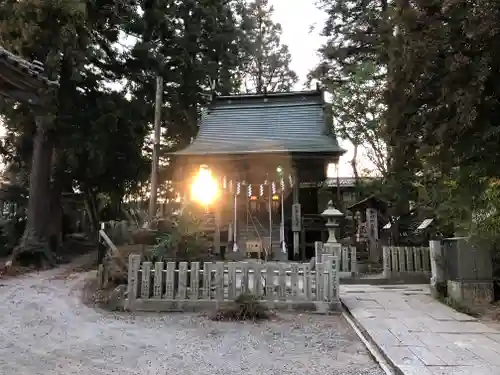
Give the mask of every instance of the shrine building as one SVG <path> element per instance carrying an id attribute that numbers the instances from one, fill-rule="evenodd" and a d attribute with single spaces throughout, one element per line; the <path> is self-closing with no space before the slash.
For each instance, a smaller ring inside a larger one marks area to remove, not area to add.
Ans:
<path id="1" fill-rule="evenodd" d="M 324 94 L 320 89 L 313 91 L 238 95 L 214 97 L 202 118 L 198 134 L 186 148 L 172 154 L 176 168 L 175 181 L 186 198 L 194 200 L 203 205 L 213 217 L 213 248 L 215 253 L 223 253 L 225 259 L 260 258 L 270 260 L 305 259 L 311 256 L 310 244 L 319 239 L 306 239 L 308 232 L 324 228 L 324 224 L 318 214 L 325 209 L 318 202 L 318 191 L 327 179 L 327 165 L 337 164 L 341 155 L 345 153 L 327 127 Z"/>

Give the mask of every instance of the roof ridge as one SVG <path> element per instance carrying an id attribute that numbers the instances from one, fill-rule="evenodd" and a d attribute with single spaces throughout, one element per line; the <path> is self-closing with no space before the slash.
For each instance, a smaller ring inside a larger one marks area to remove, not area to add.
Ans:
<path id="1" fill-rule="evenodd" d="M 221 100 L 242 99 L 269 98 L 283 97 L 304 96 L 304 95 L 311 96 L 317 96 L 321 97 L 323 92 L 316 90 L 306 90 L 302 91 L 280 92 L 255 93 L 238 94 L 232 95 L 216 96 L 215 101 Z"/>
<path id="2" fill-rule="evenodd" d="M 232 104 L 214 105 L 210 107 L 210 111 L 216 110 L 223 110 L 246 109 L 262 109 L 262 107 L 301 107 L 312 106 L 323 107 L 323 103 L 317 102 L 265 102 L 261 103 L 256 103 Z"/>

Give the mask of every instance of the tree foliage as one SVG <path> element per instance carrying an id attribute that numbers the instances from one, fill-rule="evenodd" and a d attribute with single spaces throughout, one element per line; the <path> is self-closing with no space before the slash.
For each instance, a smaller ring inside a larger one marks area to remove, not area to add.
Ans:
<path id="1" fill-rule="evenodd" d="M 415 149 L 421 175 L 434 182 L 451 181 L 445 188 L 450 198 L 437 204 L 436 209 L 444 203 L 452 207 L 450 218 L 458 227 L 465 226 L 470 230 L 474 229 L 476 213 L 491 210 L 491 191 L 498 173 L 495 166 L 497 162 L 498 126 L 495 120 L 499 108 L 497 84 L 499 60 L 493 52 L 498 45 L 498 18 L 500 7 L 494 1 L 476 2 L 456 0 L 443 3 L 435 1 L 420 2 L 411 6 L 406 3 L 400 4 L 398 22 L 398 70 L 399 90 L 392 96 L 396 110 L 392 112 L 393 134 L 405 139 Z"/>
<path id="2" fill-rule="evenodd" d="M 165 150 L 186 145 L 197 132 L 200 110 L 214 94 L 227 94 L 240 90 L 244 54 L 240 48 L 248 37 L 242 29 L 245 9 L 240 1 L 206 0 L 201 1 L 149 0 L 126 2 L 86 0 L 41 2 L 36 0 L 19 1 L 7 0 L 0 4 L 0 16 L 4 21 L 0 26 L 0 45 L 26 58 L 42 61 L 49 78 L 58 80 L 59 84 L 50 102 L 37 112 L 25 105 L 2 99 L 2 116 L 7 134 L 0 149 L 14 171 L 25 171 L 38 183 L 39 191 L 49 191 L 50 180 L 54 197 L 38 199 L 37 230 L 40 239 L 48 237 L 47 217 L 58 204 L 62 192 L 78 190 L 84 193 L 89 207 L 96 207 L 97 196 L 105 196 L 118 207 L 125 196 L 141 188 L 149 174 L 149 164 L 145 148 L 153 119 L 156 75 L 164 77 L 164 105 L 162 109 L 162 122 Z M 51 115 L 51 121 L 44 123 L 42 133 L 34 120 L 41 112 Z M 41 154 L 35 154 L 33 146 L 39 139 Z M 34 166 L 47 172 L 34 174 Z M 94 212 L 93 222 L 96 226 L 99 219 Z M 170 171 L 166 168 L 164 177 L 168 179 Z M 30 194 L 30 199 L 35 200 L 35 194 Z"/>
<path id="3" fill-rule="evenodd" d="M 343 124 L 340 129 L 352 136 L 370 129 L 363 116 L 371 112 L 370 105 L 353 87 L 359 87 L 359 72 L 367 66 L 374 66 L 373 74 L 367 82 L 378 82 L 375 86 L 382 90 L 380 112 L 379 137 L 387 142 L 387 174 L 383 184 L 398 213 L 403 213 L 411 200 L 422 209 L 428 210 L 454 226 L 457 233 L 468 234 L 475 232 L 485 236 L 487 227 L 489 233 L 496 233 L 494 222 L 497 218 L 497 177 L 499 130 L 496 120 L 500 107 L 497 81 L 500 60 L 495 52 L 498 47 L 500 5 L 496 1 L 438 0 L 397 1 L 389 2 L 383 0 L 349 1 L 323 0 L 322 5 L 329 15 L 324 32 L 328 39 L 321 51 L 323 60 L 314 73 L 334 96 L 334 107 L 346 107 L 347 111 L 337 108 L 332 115 L 345 119 L 343 123 L 360 125 L 349 129 Z M 358 121 L 346 121 L 345 112 L 354 113 Z M 370 87 L 361 87 L 362 93 L 372 96 Z"/>
<path id="4" fill-rule="evenodd" d="M 155 98 L 156 74 L 162 75 L 164 82 L 164 94 L 165 104 L 162 115 L 162 125 L 166 130 L 166 149 L 185 147 L 196 134 L 201 107 L 209 101 L 212 94 L 229 94 L 237 91 L 240 85 L 238 71 L 242 64 L 239 46 L 244 37 L 238 15 L 241 10 L 238 2 L 217 0 L 193 1 L 156 0 L 139 2 L 145 13 L 139 16 L 126 28 L 136 39 L 126 66 L 130 81 L 129 87 L 132 95 L 146 101 L 150 106 L 149 119 L 153 117 L 153 105 Z"/>
<path id="5" fill-rule="evenodd" d="M 244 65 L 242 71 L 242 77 L 243 83 L 247 92 L 255 92 L 259 93 L 268 92 L 282 92 L 291 91 L 298 80 L 298 75 L 290 68 L 291 60 L 291 56 L 288 46 L 281 43 L 281 38 L 282 28 L 280 24 L 273 21 L 272 17 L 274 10 L 269 4 L 269 0 L 256 0 L 249 3 L 243 15 L 243 25 L 245 32 L 245 44 L 242 45 L 244 53 Z"/>
<path id="6" fill-rule="evenodd" d="M 330 126 L 335 132 L 336 136 L 349 141 L 354 147 L 354 155 L 351 163 L 354 175 L 358 181 L 360 171 L 358 165 L 358 153 L 361 146 L 365 151 L 365 156 L 369 158 L 375 166 L 379 175 L 387 176 L 387 149 L 384 136 L 384 105 L 383 101 L 384 91 L 373 78 L 378 68 L 369 62 L 357 67 L 355 72 L 341 82 L 330 80 L 330 73 L 325 72 L 325 63 L 310 73 L 309 80 L 318 79 L 331 97 L 331 102 L 328 107 Z"/>
<path id="7" fill-rule="evenodd" d="M 141 170 L 145 165 L 141 154 L 142 142 L 147 130 L 147 124 L 142 121 L 143 110 L 137 100 L 124 98 L 124 94 L 108 88 L 111 83 L 123 78 L 123 57 L 117 47 L 122 23 L 131 17 L 134 8 L 112 1 L 106 2 L 82 1 L 72 2 L 59 1 L 49 2 L 26 1 L 22 2 L 10 1 L 3 2 L 0 12 L 10 16 L 0 29 L 2 44 L 7 48 L 21 55 L 44 62 L 45 69 L 50 78 L 60 81 L 52 100 L 43 110 L 52 113 L 53 119 L 46 129 L 48 142 L 43 153 L 50 155 L 45 159 L 44 169 L 50 162 L 53 167 L 53 174 L 59 190 L 71 191 L 75 187 L 94 197 L 100 192 L 120 197 L 137 180 L 141 178 Z M 23 105 L 11 102 L 4 114 L 10 141 L 29 138 L 35 134 L 34 114 Z M 24 164 L 29 168 L 28 156 L 31 152 L 30 147 L 25 147 Z M 124 157 L 128 158 L 128 164 L 123 163 Z"/>
<path id="8" fill-rule="evenodd" d="M 387 49 L 389 28 L 387 21 L 390 8 L 385 1 L 373 0 L 363 2 L 355 1 L 343 1 L 323 0 L 319 3 L 328 15 L 322 34 L 327 40 L 319 50 L 320 62 L 309 74 L 309 81 L 318 80 L 331 96 L 331 116 L 336 135 L 351 142 L 354 146 L 355 152 L 351 163 L 355 176 L 358 177 L 358 150 L 361 146 L 375 166 L 379 175 L 387 176 L 388 170 L 387 140 L 385 136 L 385 114 L 386 110 L 385 91 L 387 76 L 388 53 Z"/>

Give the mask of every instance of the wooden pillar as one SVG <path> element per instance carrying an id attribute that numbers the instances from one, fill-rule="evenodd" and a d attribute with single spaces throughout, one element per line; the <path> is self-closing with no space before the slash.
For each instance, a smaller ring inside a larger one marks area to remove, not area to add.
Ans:
<path id="1" fill-rule="evenodd" d="M 156 96 L 154 120 L 154 143 L 152 159 L 151 180 L 151 184 L 149 206 L 148 212 L 149 214 L 149 224 L 150 226 L 157 215 L 157 197 L 159 181 L 159 158 L 161 134 L 161 117 L 163 102 L 163 77 L 158 75 L 156 76 Z"/>
<path id="2" fill-rule="evenodd" d="M 379 250 L 381 250 L 378 245 L 378 211 L 373 208 L 366 208 L 366 214 L 367 232 L 369 243 L 369 256 L 370 260 L 374 262 L 378 262 L 382 255 Z"/>
<path id="3" fill-rule="evenodd" d="M 180 183 L 179 188 L 180 198 L 180 212 L 183 213 L 187 205 L 188 201 L 191 197 L 189 195 L 189 173 L 191 172 L 191 168 L 192 164 L 188 163 L 187 159 L 180 159 L 179 172 L 179 177 Z"/>
<path id="4" fill-rule="evenodd" d="M 301 220 L 301 224 L 300 241 L 300 260 L 302 261 L 306 261 L 306 231 L 304 225 L 304 219 L 302 216 Z"/>
<path id="5" fill-rule="evenodd" d="M 300 243 L 301 219 L 301 209 L 299 201 L 300 182 L 298 176 L 298 171 L 296 166 L 293 166 L 292 175 L 293 186 L 292 197 L 293 201 L 292 214 L 292 222 L 293 242 L 293 246 L 294 260 L 296 260 L 299 254 L 300 248 Z"/>
<path id="6" fill-rule="evenodd" d="M 215 223 L 215 227 L 214 242 L 213 247 L 214 245 L 214 253 L 216 254 L 220 254 L 221 238 L 220 234 L 221 224 L 221 209 L 220 205 L 222 204 L 222 200 L 220 198 L 215 204 L 215 208 L 214 206 L 215 211 L 214 213 Z"/>

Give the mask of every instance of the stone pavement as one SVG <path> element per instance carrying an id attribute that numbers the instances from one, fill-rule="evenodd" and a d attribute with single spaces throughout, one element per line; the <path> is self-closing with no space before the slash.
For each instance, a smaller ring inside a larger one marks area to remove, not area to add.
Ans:
<path id="1" fill-rule="evenodd" d="M 357 285 L 340 285 L 341 300 L 350 312 L 358 325 L 396 368 L 404 375 L 500 375 L 500 332 L 467 315 L 459 313 L 432 298 L 427 285 L 387 286 Z"/>

